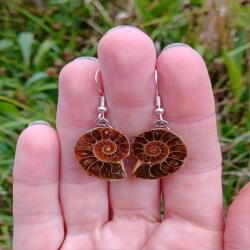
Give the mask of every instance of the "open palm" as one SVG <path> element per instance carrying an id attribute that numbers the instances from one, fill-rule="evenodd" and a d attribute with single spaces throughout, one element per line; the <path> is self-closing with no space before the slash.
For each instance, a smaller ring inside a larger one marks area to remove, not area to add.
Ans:
<path id="1" fill-rule="evenodd" d="M 174 250 L 222 250 L 225 242 L 225 249 L 250 249 L 250 213 L 249 209 L 250 189 L 249 184 L 242 190 L 230 209 L 224 231 L 221 182 L 221 154 L 217 134 L 213 95 L 209 78 L 205 64 L 199 54 L 189 47 L 179 44 L 166 48 L 157 59 L 154 45 L 150 38 L 138 29 L 127 27 L 110 30 L 101 40 L 98 49 L 98 60 L 91 58 L 80 58 L 71 62 L 62 69 L 59 79 L 59 98 L 57 116 L 57 132 L 49 126 L 41 125 L 33 125 L 24 130 L 18 141 L 14 169 L 14 250 L 43 250 L 52 249 L 75 250 L 79 249 L 88 250 L 134 250 L 138 249 L 157 250 L 163 249 Z M 98 96 L 94 76 L 98 66 L 101 69 L 105 94 L 109 111 L 108 116 L 113 126 L 126 134 L 130 139 L 139 132 L 153 127 L 156 118 L 154 114 L 154 98 L 155 94 L 154 71 L 156 66 L 158 71 L 159 90 L 170 126 L 173 130 L 181 135 L 187 145 L 188 155 L 183 168 L 175 174 L 159 180 L 149 181 L 130 177 L 133 160 L 129 159 L 125 162 L 129 180 L 108 182 L 87 175 L 77 166 L 74 156 L 74 146 L 81 134 L 94 127 L 94 122 L 97 114 Z M 160 216 L 160 205 L 161 195 L 164 201 L 164 220 Z"/>

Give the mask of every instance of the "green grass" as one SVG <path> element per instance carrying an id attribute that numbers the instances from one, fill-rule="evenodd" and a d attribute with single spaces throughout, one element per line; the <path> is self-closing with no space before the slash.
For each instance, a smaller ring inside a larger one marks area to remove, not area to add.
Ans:
<path id="1" fill-rule="evenodd" d="M 95 56 L 98 41 L 105 32 L 111 27 L 122 24 L 128 24 L 136 26 L 143 30 L 154 40 L 158 51 L 164 48 L 169 43 L 181 41 L 189 44 L 199 51 L 206 61 L 212 81 L 215 94 L 221 145 L 223 154 L 223 181 L 225 206 L 227 207 L 243 185 L 249 180 L 250 122 L 250 85 L 250 31 L 249 27 L 250 9 L 248 1 L 230 0 L 226 10 L 218 5 L 218 1 L 191 0 L 189 4 L 182 4 L 186 1 L 165 0 L 113 1 L 78 1 L 61 0 L 41 1 L 1 0 L 0 5 L 0 22 L 1 26 L 0 35 L 0 250 L 11 249 L 12 221 L 12 167 L 16 141 L 21 130 L 26 127 L 29 122 L 39 119 L 44 119 L 54 125 L 57 96 L 57 77 L 61 67 L 75 57 L 84 56 Z"/>

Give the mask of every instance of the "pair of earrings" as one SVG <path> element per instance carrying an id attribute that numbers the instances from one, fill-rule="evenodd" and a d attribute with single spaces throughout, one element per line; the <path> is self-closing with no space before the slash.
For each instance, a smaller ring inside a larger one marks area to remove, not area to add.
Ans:
<path id="1" fill-rule="evenodd" d="M 75 146 L 75 156 L 81 168 L 89 175 L 108 180 L 121 179 L 126 179 L 126 173 L 123 162 L 123 159 L 127 157 L 131 151 L 132 156 L 137 160 L 132 173 L 134 176 L 145 179 L 157 179 L 168 175 L 177 171 L 183 164 L 184 160 L 187 155 L 187 150 L 181 138 L 169 128 L 167 121 L 163 119 L 164 110 L 161 105 L 161 101 L 157 88 L 156 93 L 156 106 L 155 113 L 160 117 L 155 123 L 154 128 L 143 132 L 135 136 L 131 144 L 131 150 L 128 138 L 121 132 L 113 128 L 105 115 L 107 109 L 105 102 L 104 92 L 99 88 L 98 79 L 98 73 L 101 71 L 98 69 L 95 75 L 95 78 L 100 96 L 100 104 L 98 108 L 99 113 L 96 122 L 96 127 L 80 137 Z M 157 73 L 155 70 L 155 79 L 157 85 Z"/>

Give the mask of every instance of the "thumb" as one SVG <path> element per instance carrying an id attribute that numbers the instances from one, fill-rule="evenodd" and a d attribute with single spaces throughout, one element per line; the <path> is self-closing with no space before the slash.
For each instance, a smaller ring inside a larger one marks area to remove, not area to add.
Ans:
<path id="1" fill-rule="evenodd" d="M 225 250 L 246 249 L 250 249 L 250 182 L 244 186 L 231 205 L 229 209 L 225 227 L 224 240 Z"/>

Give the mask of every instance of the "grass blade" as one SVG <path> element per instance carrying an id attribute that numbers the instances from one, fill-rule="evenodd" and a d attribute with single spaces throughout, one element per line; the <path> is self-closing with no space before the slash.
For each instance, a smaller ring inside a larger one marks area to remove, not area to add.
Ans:
<path id="1" fill-rule="evenodd" d="M 32 46 L 34 42 L 34 37 L 32 33 L 28 32 L 23 32 L 19 34 L 18 38 L 18 42 L 22 55 L 24 63 L 26 69 L 28 69 L 30 65 L 32 50 Z"/>
<path id="2" fill-rule="evenodd" d="M 7 39 L 3 39 L 1 40 L 0 41 L 0 51 L 6 50 L 7 49 L 13 45 L 13 44 L 12 40 Z"/>
<path id="3" fill-rule="evenodd" d="M 38 50 L 34 58 L 34 62 L 33 60 L 35 66 L 39 68 L 40 68 L 44 61 L 47 53 L 51 48 L 55 45 L 53 41 L 49 39 L 48 39 L 44 41 L 43 41 L 39 48 L 38 49 Z"/>
<path id="4" fill-rule="evenodd" d="M 29 86 L 38 81 L 44 79 L 48 78 L 48 74 L 44 72 L 37 72 L 31 76 L 26 82 L 25 85 L 28 86 Z"/>
<path id="5" fill-rule="evenodd" d="M 223 58 L 229 75 L 230 81 L 230 87 L 233 94 L 236 98 L 239 98 L 241 96 L 243 88 L 243 81 L 240 68 L 239 67 L 233 59 L 234 58 L 230 56 L 228 52 L 224 51 L 223 54 Z"/>

